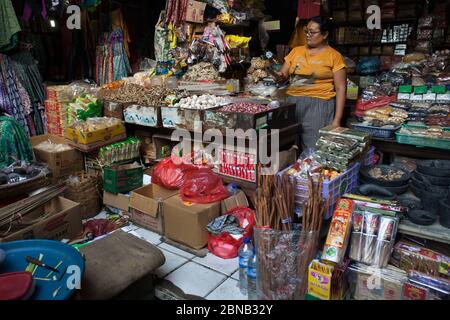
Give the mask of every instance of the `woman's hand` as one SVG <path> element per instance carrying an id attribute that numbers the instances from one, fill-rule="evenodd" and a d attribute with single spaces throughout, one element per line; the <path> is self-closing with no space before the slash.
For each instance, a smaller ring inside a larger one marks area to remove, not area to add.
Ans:
<path id="1" fill-rule="evenodd" d="M 277 82 L 282 82 L 286 81 L 289 77 L 289 70 L 290 66 L 285 63 L 282 67 L 279 72 L 276 72 L 278 76 L 278 79 L 274 78 Z"/>
<path id="2" fill-rule="evenodd" d="M 341 127 L 341 121 L 342 120 L 338 119 L 335 118 L 332 123 L 332 126 L 336 128 L 339 127 Z"/>

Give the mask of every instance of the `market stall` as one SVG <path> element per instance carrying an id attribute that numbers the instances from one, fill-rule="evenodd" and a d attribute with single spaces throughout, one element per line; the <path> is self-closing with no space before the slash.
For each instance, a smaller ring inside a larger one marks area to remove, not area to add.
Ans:
<path id="1" fill-rule="evenodd" d="M 364 11 L 368 1 L 324 1 L 320 9 L 333 17 L 337 30 L 328 34 L 337 72 L 348 73 L 345 91 L 339 90 L 343 117 L 339 126 L 333 118 L 313 134 L 318 136 L 309 150 L 301 141 L 309 126 L 321 116 L 319 111 L 308 124 L 299 115 L 306 105 L 290 91 L 302 92 L 315 83 L 317 74 L 283 77 L 284 44 L 270 43 L 270 30 L 277 30 L 277 21 L 265 21 L 264 1 L 167 0 L 154 26 L 153 58 L 136 58 L 135 24 L 126 17 L 127 7 L 115 8 L 110 1 L 96 1 L 82 8 L 84 24 L 91 18 L 102 24 L 105 14 L 110 20 L 95 37 L 86 30 L 86 60 L 95 59 L 91 80 L 44 83 L 26 51 L 21 58 L 0 45 L 0 133 L 0 283 L 14 283 L 19 271 L 22 292 L 13 296 L 0 287 L 0 298 L 51 299 L 110 299 L 121 296 L 126 289 L 138 284 L 161 292 L 160 298 L 187 298 L 179 291 L 159 285 L 180 267 L 211 263 L 232 268 L 217 271 L 218 284 L 232 282 L 239 295 L 250 300 L 450 300 L 449 264 L 450 222 L 450 51 L 437 49 L 445 43 L 446 25 L 438 13 L 443 7 L 390 1 L 383 4 L 382 30 L 365 30 Z M 63 292 L 61 282 L 72 259 L 82 272 L 83 290 Z M 29 282 L 37 281 L 39 295 L 33 295 Z M 332 94 L 336 84 L 330 79 L 324 85 Z M 184 263 L 167 271 L 173 261 L 185 259 Z M 52 13 L 65 8 L 63 4 L 52 4 Z M 324 32 L 304 29 L 307 37 Z M 376 288 L 367 282 L 376 274 Z M 295 29 L 303 29 L 304 21 L 300 18 Z M 36 238 L 27 245 L 16 241 Z M 279 44 L 277 55 L 268 49 Z M 315 105 L 322 108 L 335 98 Z M 204 279 L 195 273 L 188 278 Z M 198 294 L 205 298 L 212 290 Z"/>

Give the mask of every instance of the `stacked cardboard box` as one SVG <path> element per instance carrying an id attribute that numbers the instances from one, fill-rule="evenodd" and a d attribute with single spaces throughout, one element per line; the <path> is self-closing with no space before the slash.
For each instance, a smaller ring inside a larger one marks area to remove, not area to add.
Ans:
<path id="1" fill-rule="evenodd" d="M 62 85 L 60 86 L 51 86 L 47 87 L 46 92 L 45 110 L 47 117 L 47 133 L 59 136 L 63 136 L 65 129 L 67 125 L 67 106 L 70 100 L 66 95 L 67 86 Z"/>
<path id="2" fill-rule="evenodd" d="M 54 181 L 68 176 L 84 169 L 84 158 L 82 153 L 74 148 L 70 148 L 70 150 L 56 152 L 52 152 L 45 150 L 38 149 L 35 147 L 44 142 L 49 141 L 54 144 L 69 144 L 66 140 L 56 135 L 42 135 L 33 137 L 30 139 L 36 159 L 36 160 L 47 164 L 50 171 L 51 171 Z"/>

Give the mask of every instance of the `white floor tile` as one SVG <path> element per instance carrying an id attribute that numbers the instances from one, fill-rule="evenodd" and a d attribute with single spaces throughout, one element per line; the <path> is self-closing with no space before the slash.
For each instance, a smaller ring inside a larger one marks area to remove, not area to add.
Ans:
<path id="1" fill-rule="evenodd" d="M 208 253 L 206 257 L 202 258 L 198 257 L 194 258 L 193 261 L 210 268 L 214 270 L 222 273 L 230 277 L 239 267 L 238 258 L 230 259 L 223 259 L 216 256 L 210 253 Z"/>
<path id="2" fill-rule="evenodd" d="M 173 272 L 168 275 L 165 279 L 171 282 L 185 293 L 202 297 L 204 297 L 218 287 L 218 285 L 226 279 L 226 276 L 199 265 L 193 262 L 188 262 Z"/>
<path id="3" fill-rule="evenodd" d="M 161 239 L 160 241 L 161 236 L 158 234 L 148 230 L 140 228 L 137 229 L 130 232 L 130 234 L 132 234 L 154 245 L 157 245 L 161 243 Z"/>
<path id="4" fill-rule="evenodd" d="M 170 252 L 165 250 L 161 249 L 164 255 L 166 260 L 164 264 L 164 265 L 157 269 L 155 273 L 159 278 L 163 278 L 176 269 L 188 261 L 188 259 L 186 259 Z"/>
<path id="5" fill-rule="evenodd" d="M 238 286 L 238 281 L 234 279 L 229 278 L 205 298 L 208 300 L 248 300 L 247 296 L 242 294 L 239 289 Z"/>
<path id="6" fill-rule="evenodd" d="M 158 247 L 183 257 L 187 259 L 191 259 L 195 257 L 195 255 L 175 247 L 166 243 L 162 242 L 162 243 L 158 245 Z"/>
<path id="7" fill-rule="evenodd" d="M 128 225 L 120 229 L 123 231 L 127 233 L 135 230 L 139 229 L 139 227 L 130 222 Z"/>
<path id="8" fill-rule="evenodd" d="M 236 279 L 234 280 L 239 280 L 239 270 L 236 271 L 236 272 L 232 274 L 231 278 Z"/>

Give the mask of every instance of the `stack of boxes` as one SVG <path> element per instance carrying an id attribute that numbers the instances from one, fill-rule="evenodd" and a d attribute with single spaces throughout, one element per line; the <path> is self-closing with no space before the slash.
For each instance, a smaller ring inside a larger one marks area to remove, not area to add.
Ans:
<path id="1" fill-rule="evenodd" d="M 219 155 L 221 161 L 219 165 L 219 173 L 225 175 L 235 177 L 252 182 L 256 182 L 256 155 L 246 153 L 227 150 L 222 150 Z"/>
<path id="2" fill-rule="evenodd" d="M 50 134 L 55 135 L 63 137 L 67 122 L 67 106 L 70 100 L 66 94 L 67 86 L 61 85 L 59 86 L 50 86 L 46 88 L 46 94 L 45 109 L 47 117 L 47 133 Z"/>

